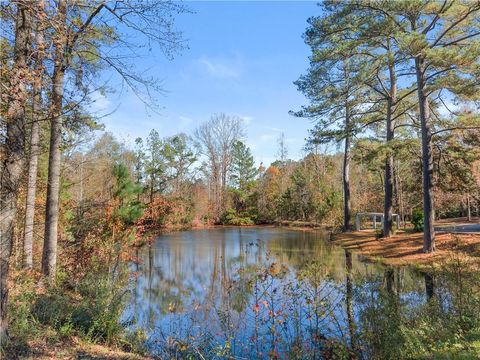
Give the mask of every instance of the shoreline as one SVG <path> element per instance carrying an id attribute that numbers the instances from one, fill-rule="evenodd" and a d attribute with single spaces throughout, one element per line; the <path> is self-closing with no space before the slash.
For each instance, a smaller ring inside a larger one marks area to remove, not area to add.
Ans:
<path id="1" fill-rule="evenodd" d="M 330 234 L 329 242 L 364 257 L 366 261 L 375 262 L 388 266 L 412 266 L 424 270 L 433 270 L 454 261 L 465 263 L 475 269 L 480 269 L 480 233 L 472 233 L 448 231 L 436 231 L 436 251 L 432 253 L 423 253 L 423 232 L 414 232 L 407 230 L 398 230 L 391 238 L 380 238 L 376 232 L 372 229 L 341 233 L 332 231 L 334 226 L 296 221 L 280 221 L 271 224 L 239 225 L 241 226 L 227 225 L 210 225 L 194 226 L 187 228 L 166 230 L 151 235 L 150 239 L 169 233 L 180 231 L 191 231 L 228 228 L 276 228 L 300 231 L 324 231 Z M 151 240 L 146 240 L 141 244 L 135 245 L 139 247 L 149 244 Z M 445 221 L 441 221 L 438 225 L 445 225 Z"/>
<path id="2" fill-rule="evenodd" d="M 436 232 L 436 251 L 432 253 L 423 253 L 423 232 L 416 233 L 405 231 L 399 231 L 390 238 L 379 238 L 374 230 L 361 230 L 351 232 L 332 234 L 332 243 L 336 244 L 357 254 L 364 256 L 367 260 L 377 262 L 389 266 L 411 266 L 416 267 L 422 270 L 433 270 L 453 262 L 460 262 L 471 267 L 472 270 L 477 270 L 480 264 L 480 234 L 470 233 Z"/>

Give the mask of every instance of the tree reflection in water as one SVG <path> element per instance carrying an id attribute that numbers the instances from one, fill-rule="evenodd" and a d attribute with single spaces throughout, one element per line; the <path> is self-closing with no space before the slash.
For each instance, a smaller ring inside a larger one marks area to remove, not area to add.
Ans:
<path id="1" fill-rule="evenodd" d="M 478 311 L 473 311 L 471 307 L 478 305 L 476 292 L 470 291 L 468 299 L 462 289 L 469 288 L 473 279 L 458 274 L 449 276 L 444 274 L 422 274 L 403 268 L 387 268 L 379 265 L 361 262 L 356 255 L 332 245 L 326 234 L 319 232 L 304 232 L 270 228 L 228 228 L 177 233 L 161 236 L 152 246 L 141 249 L 138 255 L 143 261 L 132 265 L 132 271 L 138 271 L 139 275 L 134 282 L 131 303 L 124 315 L 124 319 L 135 319 L 134 328 L 144 330 L 148 338 L 146 345 L 150 352 L 162 358 L 230 358 L 367 359 L 392 359 L 413 358 L 431 353 L 439 341 L 453 346 L 452 338 L 459 342 L 458 332 L 465 334 L 478 326 Z"/>

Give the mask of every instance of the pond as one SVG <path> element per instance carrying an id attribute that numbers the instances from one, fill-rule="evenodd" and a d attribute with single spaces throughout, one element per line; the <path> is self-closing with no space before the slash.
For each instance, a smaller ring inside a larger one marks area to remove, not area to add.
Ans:
<path id="1" fill-rule="evenodd" d="M 455 305 L 447 283 L 434 276 L 405 268 L 391 268 L 363 261 L 360 257 L 329 242 L 329 234 L 321 231 L 303 231 L 269 227 L 236 227 L 178 232 L 160 236 L 153 243 L 138 250 L 138 261 L 131 266 L 134 273 L 131 296 L 123 318 L 131 323 L 131 329 L 141 329 L 146 335 L 145 344 L 150 354 L 163 358 L 233 358 L 237 359 L 262 358 L 386 358 L 407 351 L 409 326 L 422 315 L 428 299 L 435 297 L 442 313 Z M 403 346 L 407 350 L 395 349 Z"/>

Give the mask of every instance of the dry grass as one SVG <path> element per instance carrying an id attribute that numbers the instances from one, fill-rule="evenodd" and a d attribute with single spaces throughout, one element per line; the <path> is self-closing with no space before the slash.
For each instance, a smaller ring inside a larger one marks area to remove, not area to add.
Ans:
<path id="1" fill-rule="evenodd" d="M 417 265 L 422 267 L 439 265 L 461 257 L 463 261 L 469 264 L 476 265 L 480 263 L 480 234 L 467 234 L 437 233 L 436 238 L 436 251 L 433 253 L 423 253 L 423 233 L 399 232 L 390 238 L 377 238 L 373 230 L 364 230 L 353 232 L 333 235 L 333 240 L 344 248 L 349 249 L 361 254 L 370 259 L 379 261 L 385 264 L 394 265 Z"/>
<path id="2" fill-rule="evenodd" d="M 102 345 L 91 344 L 84 342 L 77 338 L 74 337 L 53 343 L 45 340 L 43 341 L 39 339 L 28 343 L 28 349 L 22 349 L 17 353 L 9 353 L 5 354 L 8 359 L 41 360 L 75 360 L 79 359 L 90 360 L 151 360 L 152 358 L 129 353 Z"/>

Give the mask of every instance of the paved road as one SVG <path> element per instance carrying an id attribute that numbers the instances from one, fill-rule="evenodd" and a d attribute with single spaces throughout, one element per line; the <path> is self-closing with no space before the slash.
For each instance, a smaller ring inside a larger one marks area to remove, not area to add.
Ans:
<path id="1" fill-rule="evenodd" d="M 476 223 L 477 224 L 461 224 L 450 226 L 436 226 L 435 229 L 437 231 L 459 232 L 466 233 L 474 233 L 479 232 L 480 234 L 480 224 Z"/>

